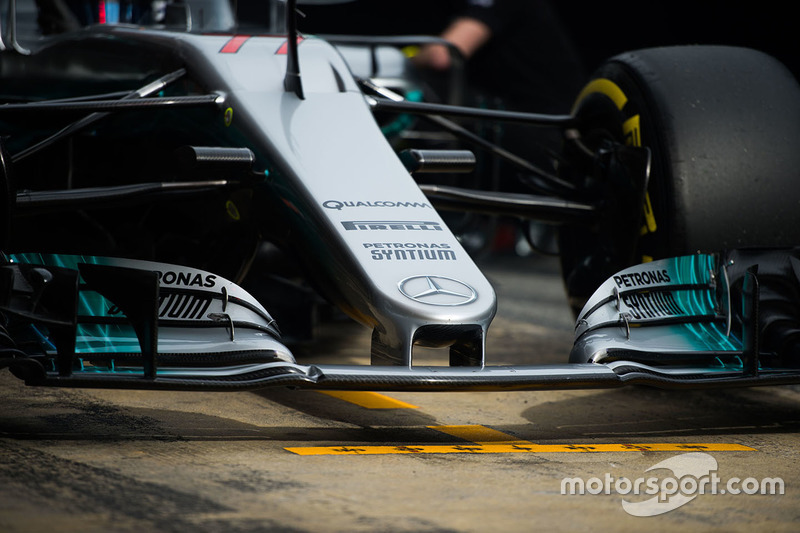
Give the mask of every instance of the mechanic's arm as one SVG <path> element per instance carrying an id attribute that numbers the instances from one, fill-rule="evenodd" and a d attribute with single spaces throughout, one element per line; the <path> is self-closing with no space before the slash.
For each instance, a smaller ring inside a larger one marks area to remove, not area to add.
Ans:
<path id="1" fill-rule="evenodd" d="M 461 53 L 465 59 L 469 58 L 490 39 L 492 32 L 488 25 L 476 19 L 468 17 L 457 18 L 440 36 L 454 45 Z M 450 52 L 445 45 L 433 44 L 425 46 L 413 59 L 418 65 L 444 71 L 451 66 L 451 59 Z"/>

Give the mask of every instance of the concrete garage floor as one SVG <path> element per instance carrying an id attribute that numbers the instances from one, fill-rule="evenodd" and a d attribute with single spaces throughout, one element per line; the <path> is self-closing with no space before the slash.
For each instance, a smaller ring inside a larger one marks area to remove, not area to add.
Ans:
<path id="1" fill-rule="evenodd" d="M 800 517 L 800 411 L 800 391 L 791 387 L 682 392 L 633 387 L 613 390 L 488 393 L 400 393 L 333 396 L 317 392 L 278 389 L 255 392 L 215 393 L 62 390 L 27 388 L 6 371 L 0 372 L 0 531 L 119 532 L 134 531 L 407 531 L 658 530 L 753 531 L 796 530 Z M 489 355 L 500 363 L 564 363 L 571 345 L 572 322 L 553 259 L 495 259 L 484 265 L 500 297 L 500 310 L 489 337 Z M 297 351 L 302 355 L 325 349 L 327 362 L 365 362 L 369 334 L 356 325 L 338 324 L 321 331 L 317 344 Z M 632 481 L 655 476 L 668 489 L 668 478 L 685 483 L 683 506 L 677 495 L 650 508 L 632 507 L 634 515 L 664 511 L 670 501 L 676 508 L 655 516 L 634 516 L 624 509 L 622 499 L 635 504 L 653 496 L 616 493 L 612 482 L 624 477 Z M 785 494 L 693 494 L 690 490 L 702 477 L 702 466 L 722 480 L 782 478 Z M 563 495 L 561 489 L 564 478 L 580 478 L 590 490 L 611 478 L 609 494 Z M 701 462 L 687 468 L 687 453 Z"/>

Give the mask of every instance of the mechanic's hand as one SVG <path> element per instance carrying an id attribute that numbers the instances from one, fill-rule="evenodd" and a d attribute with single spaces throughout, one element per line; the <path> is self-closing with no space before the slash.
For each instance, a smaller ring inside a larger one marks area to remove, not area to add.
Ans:
<path id="1" fill-rule="evenodd" d="M 442 34 L 442 38 L 453 44 L 465 59 L 469 59 L 473 54 L 491 38 L 491 30 L 484 22 L 468 17 L 462 17 L 454 21 Z M 423 46 L 419 53 L 414 56 L 413 60 L 418 66 L 442 70 L 450 68 L 452 61 L 451 53 L 447 46 L 439 44 L 430 44 Z"/>
<path id="2" fill-rule="evenodd" d="M 413 63 L 420 68 L 427 68 L 437 70 L 446 70 L 450 68 L 452 62 L 451 53 L 447 46 L 442 44 L 429 44 L 422 47 L 412 58 Z"/>

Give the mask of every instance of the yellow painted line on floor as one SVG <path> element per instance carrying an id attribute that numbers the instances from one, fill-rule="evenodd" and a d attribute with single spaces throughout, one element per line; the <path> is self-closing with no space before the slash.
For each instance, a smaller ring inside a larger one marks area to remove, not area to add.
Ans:
<path id="1" fill-rule="evenodd" d="M 654 443 L 632 444 L 571 444 L 539 445 L 531 443 L 519 444 L 476 444 L 466 443 L 461 445 L 434 445 L 366 446 L 352 445 L 320 447 L 288 447 L 284 450 L 303 456 L 322 455 L 376 455 L 399 454 L 447 454 L 458 453 L 487 454 L 510 453 L 582 453 L 648 451 L 657 452 L 684 452 L 697 451 L 712 452 L 735 451 L 757 451 L 753 448 L 737 444 L 715 443 Z"/>
<path id="2" fill-rule="evenodd" d="M 445 426 L 428 426 L 428 428 L 436 430 L 472 443 L 481 444 L 533 444 L 525 440 L 521 440 L 500 431 L 496 430 L 480 425 L 447 425 Z"/>
<path id="3" fill-rule="evenodd" d="M 318 391 L 323 394 L 370 409 L 417 409 L 417 406 L 374 392 L 350 391 Z"/>

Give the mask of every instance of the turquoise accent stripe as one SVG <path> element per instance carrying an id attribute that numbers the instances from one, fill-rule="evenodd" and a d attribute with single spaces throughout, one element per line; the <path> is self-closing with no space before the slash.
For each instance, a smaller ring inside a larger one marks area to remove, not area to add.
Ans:
<path id="1" fill-rule="evenodd" d="M 732 337 L 726 337 L 725 332 L 718 323 L 687 323 L 683 325 L 687 336 L 698 349 L 718 351 L 741 351 L 741 342 Z M 716 256 L 705 254 L 698 254 L 690 256 L 674 258 L 675 270 L 678 274 L 677 284 L 709 284 L 711 280 L 711 273 L 716 271 Z M 716 300 L 714 288 L 708 290 L 676 291 L 675 296 L 682 307 L 691 315 L 712 315 L 717 312 L 715 304 Z"/>

